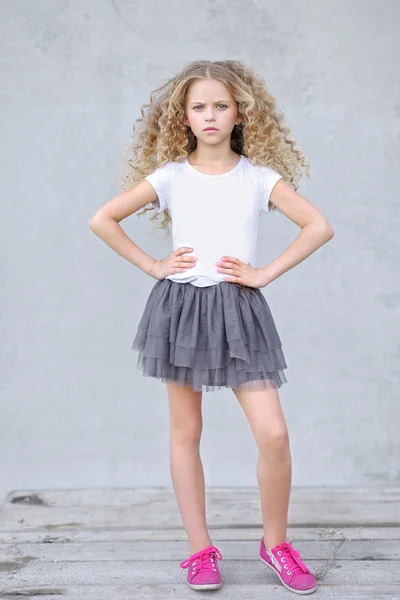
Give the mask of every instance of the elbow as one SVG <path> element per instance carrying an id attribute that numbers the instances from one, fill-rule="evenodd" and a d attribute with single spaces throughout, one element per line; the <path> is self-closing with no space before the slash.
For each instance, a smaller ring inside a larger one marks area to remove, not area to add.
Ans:
<path id="1" fill-rule="evenodd" d="M 335 233 L 333 226 L 325 219 L 321 221 L 320 221 L 318 227 L 322 237 L 324 238 L 324 243 L 325 243 L 330 240 L 334 237 Z"/>
<path id="2" fill-rule="evenodd" d="M 88 221 L 88 226 L 91 231 L 97 235 L 109 228 L 113 224 L 118 222 L 114 219 L 107 216 L 100 212 L 96 212 Z"/>
<path id="3" fill-rule="evenodd" d="M 325 228 L 326 233 L 327 241 L 331 240 L 334 236 L 335 235 L 335 231 L 332 225 L 328 222 L 327 221 Z"/>
<path id="4" fill-rule="evenodd" d="M 88 226 L 91 231 L 96 232 L 97 228 L 98 230 L 98 225 L 100 220 L 100 216 L 96 213 L 88 220 Z"/>
<path id="5" fill-rule="evenodd" d="M 95 228 L 95 222 L 93 218 L 90 218 L 88 222 L 88 226 L 90 230 L 94 232 Z"/>
<path id="6" fill-rule="evenodd" d="M 321 239 L 322 243 L 325 243 L 330 240 L 334 237 L 335 233 L 333 226 L 325 219 L 319 219 L 306 224 L 314 230 L 316 236 Z"/>

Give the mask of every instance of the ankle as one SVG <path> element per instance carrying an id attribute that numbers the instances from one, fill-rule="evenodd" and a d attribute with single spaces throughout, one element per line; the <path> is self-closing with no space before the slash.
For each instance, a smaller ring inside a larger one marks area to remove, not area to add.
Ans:
<path id="1" fill-rule="evenodd" d="M 275 547 L 276 546 L 282 544 L 285 540 L 286 542 L 286 538 L 279 537 L 275 536 L 264 535 L 263 538 L 266 549 L 270 549 Z"/>
<path id="2" fill-rule="evenodd" d="M 191 556 L 212 545 L 212 542 L 210 538 L 204 538 L 197 540 L 190 542 L 189 547 L 190 545 L 190 554 Z"/>

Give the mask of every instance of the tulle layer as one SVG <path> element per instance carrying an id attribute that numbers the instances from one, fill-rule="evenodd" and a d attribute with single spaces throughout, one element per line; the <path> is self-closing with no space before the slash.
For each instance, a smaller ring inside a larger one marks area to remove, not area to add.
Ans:
<path id="1" fill-rule="evenodd" d="M 144 376 L 153 377 L 165 382 L 171 381 L 179 385 L 189 386 L 197 391 L 211 391 L 225 387 L 255 391 L 280 386 L 287 381 L 284 372 L 287 367 L 280 339 L 269 307 L 260 289 L 248 287 L 225 281 L 213 286 L 197 287 L 189 283 L 180 283 L 165 279 L 156 281 L 149 295 L 132 347 L 139 352 L 137 364 Z"/>

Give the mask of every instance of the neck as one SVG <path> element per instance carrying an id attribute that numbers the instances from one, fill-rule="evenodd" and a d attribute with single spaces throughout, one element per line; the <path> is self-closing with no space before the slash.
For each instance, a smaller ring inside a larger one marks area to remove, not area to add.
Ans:
<path id="1" fill-rule="evenodd" d="M 195 150 L 190 155 L 190 162 L 194 163 L 194 164 L 222 166 L 229 165 L 236 161 L 239 155 L 232 151 L 230 144 L 230 140 L 228 140 L 229 144 L 212 146 L 203 144 L 199 141 Z"/>

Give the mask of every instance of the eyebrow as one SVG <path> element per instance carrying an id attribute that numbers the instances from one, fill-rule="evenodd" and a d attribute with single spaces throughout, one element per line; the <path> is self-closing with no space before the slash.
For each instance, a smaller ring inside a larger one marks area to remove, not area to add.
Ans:
<path id="1" fill-rule="evenodd" d="M 222 102 L 229 103 L 232 101 L 226 100 L 221 100 L 214 102 L 216 103 L 220 103 Z M 191 104 L 204 104 L 204 102 L 198 101 L 195 101 L 191 102 Z"/>

